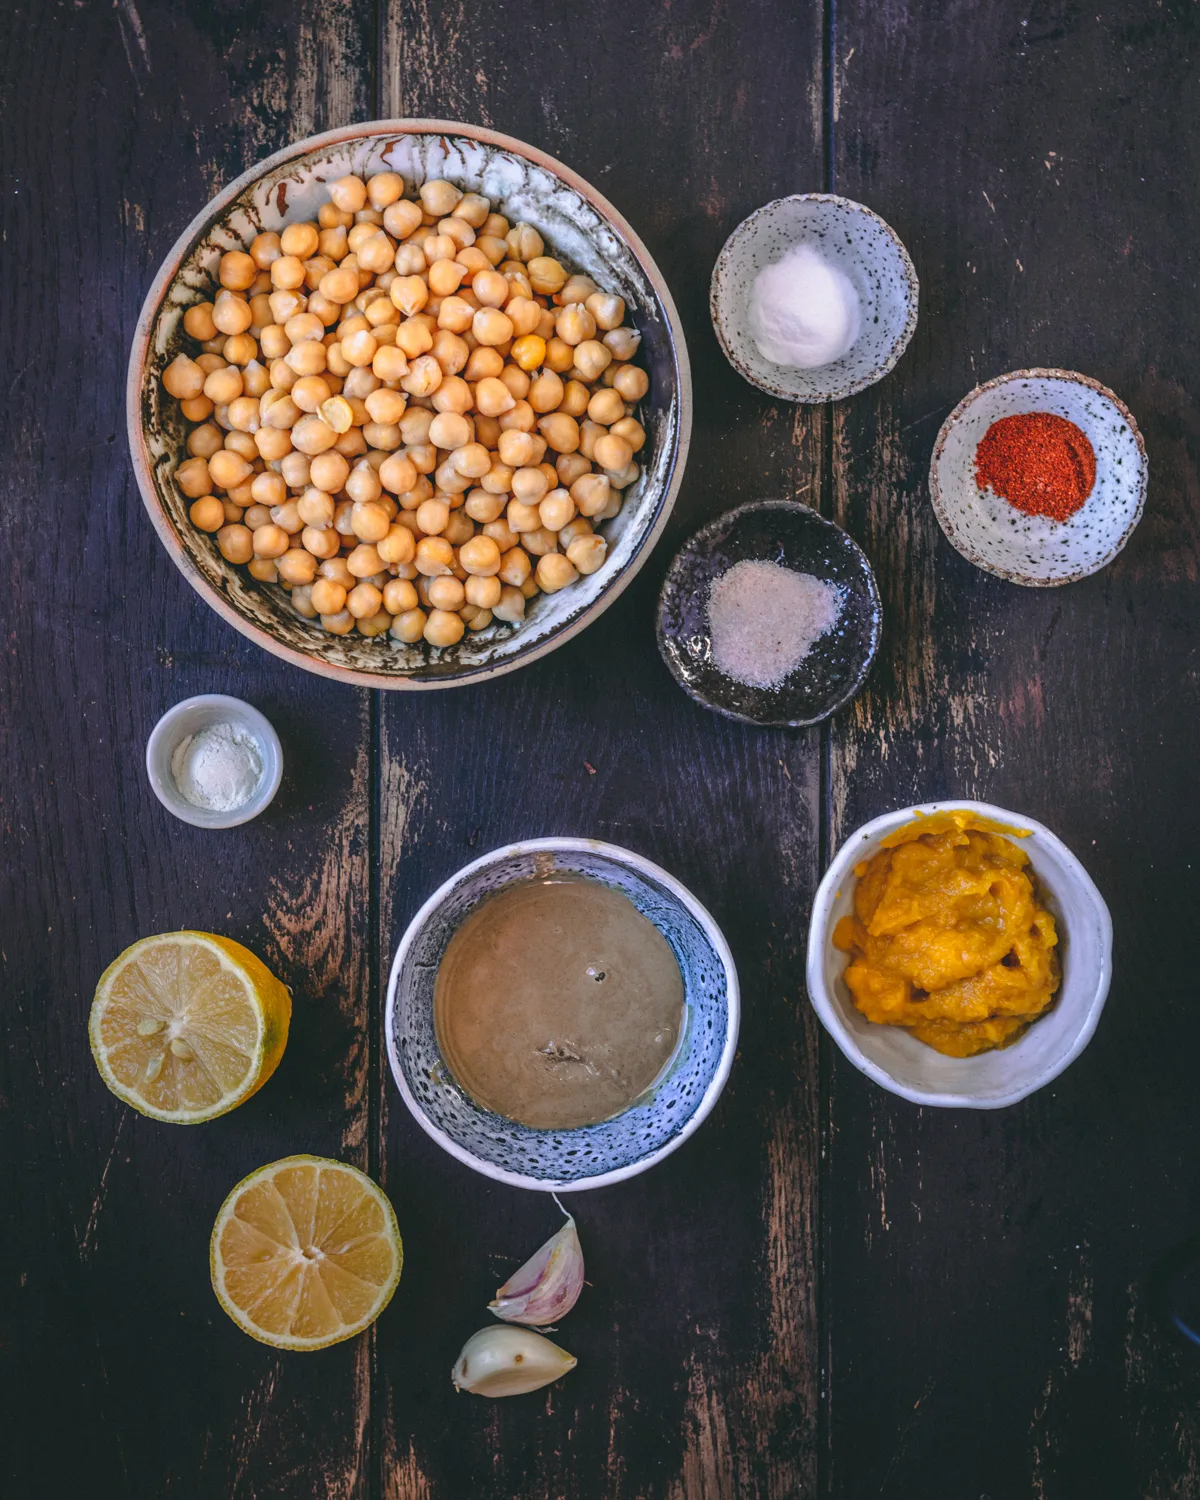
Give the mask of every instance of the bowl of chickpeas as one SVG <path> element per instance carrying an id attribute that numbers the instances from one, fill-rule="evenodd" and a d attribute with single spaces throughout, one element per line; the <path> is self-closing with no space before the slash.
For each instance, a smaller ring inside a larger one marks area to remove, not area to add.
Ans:
<path id="1" fill-rule="evenodd" d="M 228 185 L 185 231 L 150 287 L 135 334 L 126 396 L 130 443 L 143 501 L 170 556 L 208 603 L 241 632 L 292 664 L 347 682 L 390 689 L 452 686 L 491 677 L 539 658 L 593 621 L 635 576 L 664 527 L 679 488 L 691 429 L 691 384 L 684 337 L 668 287 L 644 246 L 618 212 L 575 172 L 530 146 L 483 128 L 442 121 L 398 120 L 348 127 L 295 143 Z"/>

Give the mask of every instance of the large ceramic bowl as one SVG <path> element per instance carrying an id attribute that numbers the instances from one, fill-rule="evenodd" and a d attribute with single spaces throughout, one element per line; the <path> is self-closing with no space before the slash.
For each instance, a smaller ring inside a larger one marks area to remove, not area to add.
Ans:
<path id="1" fill-rule="evenodd" d="M 1054 833 L 1040 823 L 992 805 L 969 801 L 946 801 L 898 810 L 867 823 L 844 843 L 817 890 L 811 917 L 807 958 L 807 983 L 811 1003 L 842 1052 L 858 1069 L 886 1089 L 921 1105 L 995 1109 L 1012 1104 L 1051 1082 L 1078 1057 L 1094 1033 L 1108 993 L 1112 962 L 1112 923 L 1105 901 L 1080 862 Z M 843 978 L 848 956 L 833 947 L 832 932 L 838 920 L 852 910 L 856 865 L 872 857 L 886 836 L 922 814 L 964 809 L 1029 834 L 1021 840 L 1058 927 L 1063 979 L 1053 1004 L 1012 1046 L 963 1059 L 943 1056 L 899 1027 L 871 1023 L 855 1007 Z"/>
<path id="2" fill-rule="evenodd" d="M 186 229 L 161 267 L 146 297 L 135 333 L 127 386 L 127 419 L 134 467 L 145 505 L 170 556 L 191 584 L 224 619 L 264 648 L 298 666 L 355 685 L 388 688 L 442 687 L 478 681 L 531 662 L 580 632 L 620 594 L 643 564 L 673 507 L 686 456 L 691 426 L 691 381 L 683 332 L 666 282 L 634 231 L 606 199 L 570 169 L 530 145 L 482 128 L 444 121 L 392 120 L 352 126 L 305 139 L 266 159 L 223 189 Z M 409 185 L 437 176 L 489 196 L 511 220 L 531 222 L 564 262 L 622 296 L 643 338 L 639 360 L 648 370 L 651 388 L 640 409 L 649 440 L 639 458 L 644 472 L 627 493 L 621 514 L 604 528 L 610 547 L 602 569 L 555 595 L 540 596 L 520 626 L 496 624 L 444 652 L 383 638 L 331 635 L 293 612 L 282 589 L 260 585 L 222 558 L 212 537 L 196 531 L 187 518 L 188 504 L 170 478 L 183 453 L 187 424 L 160 385 L 161 372 L 183 345 L 182 316 L 188 306 L 210 295 L 220 254 L 262 231 L 314 214 L 325 195 L 321 185 L 341 175 L 397 170 Z"/>
<path id="3" fill-rule="evenodd" d="M 548 838 L 517 843 L 492 851 L 464 867 L 430 897 L 411 921 L 392 963 L 385 1026 L 391 1067 L 403 1099 L 421 1127 L 453 1157 L 495 1180 L 543 1191 L 569 1191 L 606 1185 L 641 1173 L 681 1145 L 710 1113 L 726 1081 L 735 1053 L 740 1013 L 738 982 L 730 950 L 713 918 L 679 882 L 655 864 L 628 850 L 596 841 L 572 838 Z M 663 1073 L 639 1100 L 609 1121 L 570 1130 L 533 1129 L 482 1108 L 456 1083 L 438 1048 L 432 1014 L 436 971 L 451 936 L 469 914 L 490 896 L 514 883 L 557 875 L 597 880 L 624 894 L 667 937 L 684 979 L 685 1018 L 681 1038 Z"/>

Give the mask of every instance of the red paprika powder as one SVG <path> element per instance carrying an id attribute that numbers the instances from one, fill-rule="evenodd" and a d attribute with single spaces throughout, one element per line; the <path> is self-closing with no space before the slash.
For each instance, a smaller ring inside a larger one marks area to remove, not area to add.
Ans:
<path id="1" fill-rule="evenodd" d="M 1087 435 L 1072 422 L 1048 412 L 1032 412 L 1001 418 L 991 425 L 976 450 L 975 470 L 978 487 L 987 488 L 1025 514 L 1042 516 L 1063 523 L 1082 507 L 1095 485 L 1096 456 Z"/>

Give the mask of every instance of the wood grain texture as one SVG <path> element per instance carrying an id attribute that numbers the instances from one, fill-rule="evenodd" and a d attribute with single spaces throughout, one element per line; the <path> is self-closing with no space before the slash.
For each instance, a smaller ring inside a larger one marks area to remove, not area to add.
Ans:
<path id="1" fill-rule="evenodd" d="M 624 211 L 666 272 L 685 324 L 696 383 L 696 422 L 688 474 L 664 543 L 632 587 L 584 636 L 519 674 L 468 692 L 382 702 L 381 970 L 420 901 L 467 859 L 519 836 L 591 834 L 648 854 L 688 884 L 723 924 L 740 970 L 745 1011 L 738 1064 L 717 1110 L 694 1140 L 643 1178 L 574 1199 L 591 1285 L 558 1335 L 581 1364 L 542 1398 L 492 1404 L 453 1393 L 446 1375 L 463 1340 L 483 1324 L 494 1287 L 560 1222 L 548 1199 L 499 1187 L 446 1159 L 411 1122 L 388 1079 L 386 1181 L 402 1219 L 418 1225 L 397 1310 L 380 1324 L 380 1378 L 386 1385 L 383 1494 L 398 1500 L 455 1500 L 464 1494 L 592 1500 L 719 1500 L 811 1494 L 815 1483 L 817 1383 L 814 1266 L 816 1159 L 816 1037 L 802 989 L 802 921 L 817 873 L 818 735 L 751 732 L 697 708 L 676 688 L 655 652 L 652 623 L 658 587 L 673 550 L 693 528 L 743 498 L 816 492 L 820 422 L 777 406 L 740 383 L 721 358 L 707 318 L 707 278 L 723 238 L 760 201 L 812 183 L 821 174 L 819 8 L 612 5 L 597 13 L 534 4 L 506 27 L 472 6 L 407 3 L 388 6 L 383 33 L 384 112 L 469 119 L 509 132 L 569 162 Z"/>
<path id="2" fill-rule="evenodd" d="M 833 734 L 834 843 L 880 811 L 936 796 L 979 796 L 1048 822 L 1084 860 L 1111 904 L 1117 936 L 1115 984 L 1095 1042 L 1055 1085 L 1000 1115 L 918 1110 L 874 1088 L 839 1059 L 833 1073 L 827 1281 L 831 1336 L 831 1493 L 890 1496 L 1197 1496 L 1200 1373 L 1151 1304 L 1154 1265 L 1195 1230 L 1199 1205 L 1192 1060 L 1200 1040 L 1190 950 L 1199 816 L 1185 770 L 1198 704 L 1194 606 L 1200 438 L 1192 299 L 1198 265 L 1194 96 L 1199 17 L 1191 5 L 1039 3 L 1029 7 L 841 0 L 837 10 L 835 188 L 881 211 L 909 246 L 922 281 L 921 326 L 893 377 L 836 412 L 834 441 L 837 512 L 875 561 L 886 603 L 885 644 L 869 689 Z M 1126 398 L 1146 434 L 1151 476 L 1146 518 L 1121 559 L 1099 576 L 1062 590 L 1021 590 L 972 569 L 941 537 L 926 496 L 928 459 L 940 420 L 975 381 L 1030 364 L 1078 368 Z"/>
<path id="3" fill-rule="evenodd" d="M 363 1340 L 306 1360 L 278 1356 L 244 1337 L 220 1311 L 208 1282 L 208 1237 L 222 1197 L 250 1169 L 299 1149 L 366 1162 L 366 905 L 370 763 L 366 699 L 281 667 L 220 624 L 167 561 L 144 514 L 127 458 L 123 408 L 124 364 L 140 302 L 158 261 L 214 188 L 293 136 L 364 111 L 371 71 L 366 16 L 326 5 L 86 4 L 5 6 L 0 57 L 5 178 L 1 307 L 7 363 L 0 511 L 7 586 L 0 749 L 4 767 L 0 1095 L 6 1126 L 0 1157 L 0 1388 L 5 1416 L 0 1488 L 3 1494 L 253 1498 L 318 1492 L 344 1500 L 363 1494 L 370 1346 Z M 294 990 L 290 1048 L 269 1086 L 234 1114 L 196 1130 L 167 1126 L 138 1117 L 106 1092 L 89 1057 L 85 1022 L 94 984 L 105 965 L 134 938 L 181 926 L 218 930 L 248 943 Z M 144 742 L 158 715 L 179 698 L 213 689 L 244 696 L 268 713 L 285 745 L 286 775 L 275 805 L 254 825 L 209 834 L 173 820 L 152 797 L 143 769 Z"/>

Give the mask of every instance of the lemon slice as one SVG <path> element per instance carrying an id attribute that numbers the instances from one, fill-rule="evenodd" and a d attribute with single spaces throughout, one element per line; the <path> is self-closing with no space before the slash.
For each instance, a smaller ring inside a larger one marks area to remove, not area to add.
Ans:
<path id="1" fill-rule="evenodd" d="M 210 1259 L 213 1287 L 224 1310 L 249 1335 L 275 1348 L 313 1350 L 354 1336 L 371 1324 L 392 1298 L 401 1273 L 403 1250 L 395 1214 L 385 1194 L 357 1168 L 329 1159 L 299 1154 L 262 1167 L 238 1184 L 223 1203 L 212 1233 Z"/>
<path id="2" fill-rule="evenodd" d="M 92 1051 L 103 1080 L 116 1095 L 141 1112 L 156 1119 L 183 1124 L 201 1123 L 234 1109 L 258 1089 L 276 1068 L 286 1045 L 291 1008 L 289 992 L 251 951 L 230 939 L 198 932 L 183 931 L 148 937 L 127 948 L 100 977 L 88 1025 Z"/>

